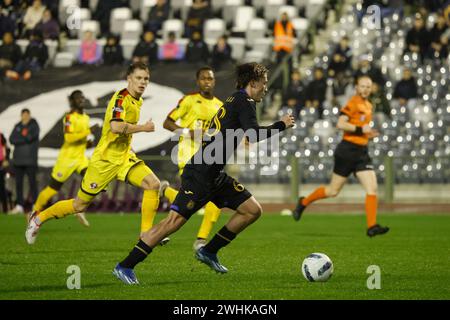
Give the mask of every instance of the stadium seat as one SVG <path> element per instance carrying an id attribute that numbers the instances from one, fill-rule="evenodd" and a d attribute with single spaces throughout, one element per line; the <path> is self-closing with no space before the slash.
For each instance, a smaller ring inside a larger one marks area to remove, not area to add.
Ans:
<path id="1" fill-rule="evenodd" d="M 57 68 L 71 67 L 75 58 L 73 54 L 69 52 L 58 52 L 55 56 L 54 60 L 53 61 L 53 66 Z"/>
<path id="2" fill-rule="evenodd" d="M 133 13 L 133 14 L 139 12 L 140 12 L 142 5 L 143 0 L 130 0 L 129 2 L 129 6 Z"/>
<path id="3" fill-rule="evenodd" d="M 58 45 L 58 41 L 56 40 L 45 40 L 44 42 L 47 47 L 48 51 L 48 58 L 49 62 L 52 62 L 55 57 L 57 51 Z"/>
<path id="4" fill-rule="evenodd" d="M 324 6 L 326 1 L 324 0 L 309 0 L 306 6 L 306 17 L 309 19 L 313 18 L 321 11 Z"/>
<path id="5" fill-rule="evenodd" d="M 162 27 L 162 31 L 163 39 L 167 39 L 168 37 L 168 33 L 171 32 L 175 32 L 177 38 L 181 38 L 184 32 L 184 24 L 182 20 L 176 19 L 169 19 L 165 21 L 164 20 Z"/>
<path id="6" fill-rule="evenodd" d="M 234 18 L 235 18 L 236 12 L 238 7 L 243 6 L 244 2 L 243 0 L 225 0 L 225 3 L 223 8 L 222 17 L 226 22 L 228 25 L 228 23 L 232 23 Z"/>
<path id="7" fill-rule="evenodd" d="M 242 61 L 243 63 L 252 62 L 256 62 L 260 63 L 263 62 L 266 57 L 264 53 L 264 52 L 259 51 L 255 50 L 250 50 L 252 51 L 247 51 L 246 50 L 245 55 Z"/>
<path id="8" fill-rule="evenodd" d="M 81 40 L 79 39 L 70 39 L 66 42 L 63 53 L 64 52 L 68 52 L 72 54 L 74 58 L 78 57 L 79 52 L 81 44 Z"/>
<path id="9" fill-rule="evenodd" d="M 96 12 L 94 11 L 98 8 L 97 7 L 99 0 L 89 0 L 89 8 L 92 12 Z"/>
<path id="10" fill-rule="evenodd" d="M 149 13 L 151 9 L 155 4 L 156 6 L 156 0 L 141 0 L 140 9 L 140 17 L 141 21 L 146 22 L 147 22 Z"/>
<path id="11" fill-rule="evenodd" d="M 96 38 L 100 33 L 100 26 L 98 21 L 92 20 L 89 20 L 81 22 L 81 27 L 79 31 L 78 37 L 81 39 L 84 33 L 84 32 L 89 31 L 93 32 L 93 33 Z"/>
<path id="12" fill-rule="evenodd" d="M 267 1 L 264 7 L 264 18 L 269 22 L 271 22 L 279 18 L 279 9 L 287 2 L 284 0 L 267 0 Z"/>
<path id="13" fill-rule="evenodd" d="M 308 0 L 293 0 L 292 2 L 294 6 L 299 7 L 297 8 L 301 8 L 305 7 L 305 5 L 310 1 Z"/>
<path id="14" fill-rule="evenodd" d="M 334 130 L 332 125 L 330 121 L 326 120 L 318 120 L 314 123 L 313 130 L 313 134 L 320 137 L 322 141 L 328 141 L 328 138 L 332 137 L 334 134 Z"/>
<path id="15" fill-rule="evenodd" d="M 126 21 L 121 32 L 121 38 L 124 39 L 139 39 L 139 38 L 142 33 L 143 28 L 142 23 L 140 20 L 129 20 L 127 21 Z"/>
<path id="16" fill-rule="evenodd" d="M 132 18 L 132 14 L 131 9 L 126 7 L 121 7 L 123 8 L 116 8 L 111 11 L 110 18 L 110 29 L 111 33 L 116 34 L 121 34 L 123 28 L 126 21 L 131 19 Z"/>
<path id="17" fill-rule="evenodd" d="M 310 128 L 305 121 L 296 121 L 296 125 L 293 129 L 294 133 L 298 138 L 302 139 L 310 134 L 309 133 Z"/>
<path id="18" fill-rule="evenodd" d="M 170 6 L 173 11 L 180 11 L 182 20 L 186 21 L 189 9 L 192 5 L 193 0 L 171 0 L 170 2 Z"/>
<path id="19" fill-rule="evenodd" d="M 261 60 L 257 60 L 262 62 L 264 58 L 265 59 L 270 58 L 270 54 L 272 53 L 273 38 L 257 38 L 259 39 L 254 39 L 252 47 L 252 51 L 254 56 L 257 57 L 261 57 Z M 250 60 L 245 59 L 248 61 Z"/>
<path id="20" fill-rule="evenodd" d="M 225 34 L 226 28 L 226 26 L 224 20 L 217 18 L 213 18 L 215 19 L 209 19 L 205 21 L 204 28 L 205 41 L 207 40 L 205 39 L 214 40 L 215 43 L 216 42 L 218 38 Z"/>
<path id="21" fill-rule="evenodd" d="M 295 6 L 287 5 L 282 5 L 278 10 L 278 19 L 283 13 L 287 13 L 290 20 L 291 20 L 298 17 L 298 10 Z"/>
<path id="22" fill-rule="evenodd" d="M 228 40 L 228 42 L 232 48 L 232 58 L 238 61 L 240 61 L 244 58 L 245 52 L 245 39 L 241 38 L 231 37 Z"/>
<path id="23" fill-rule="evenodd" d="M 267 23 L 264 19 L 260 18 L 254 18 L 249 22 L 248 27 L 246 31 L 246 41 L 248 46 L 252 47 L 255 40 L 256 39 L 264 38 L 266 34 L 267 30 Z"/>
<path id="24" fill-rule="evenodd" d="M 20 48 L 22 52 L 22 54 L 24 54 L 27 46 L 28 46 L 29 42 L 29 40 L 27 39 L 18 39 L 17 38 L 16 43 Z"/>
<path id="25" fill-rule="evenodd" d="M 59 15 L 59 20 L 61 25 L 66 25 L 66 20 L 67 22 L 68 17 L 76 13 L 74 9 L 78 8 L 79 10 L 80 6 L 80 0 L 61 0 L 59 3 L 59 7 L 58 9 Z"/>
<path id="26" fill-rule="evenodd" d="M 211 7 L 214 13 L 215 12 L 221 11 L 224 6 L 225 6 L 226 0 L 211 0 Z"/>
<path id="27" fill-rule="evenodd" d="M 233 23 L 232 32 L 237 33 L 245 33 L 248 28 L 249 22 L 254 18 L 255 14 L 255 10 L 253 7 L 247 6 L 242 6 L 237 8 L 235 16 L 233 20 Z"/>
<path id="28" fill-rule="evenodd" d="M 131 60 L 133 51 L 139 41 L 139 38 L 135 39 L 121 39 L 120 43 L 123 49 L 123 53 L 124 59 L 129 60 Z"/>
<path id="29" fill-rule="evenodd" d="M 306 31 L 309 25 L 309 23 L 308 19 L 304 18 L 297 18 L 299 17 L 292 19 L 291 21 L 296 32 L 297 38 L 301 37 Z"/>
<path id="30" fill-rule="evenodd" d="M 261 9 L 263 10 L 268 0 L 252 0 L 252 6 L 256 9 L 258 10 Z"/>
<path id="31" fill-rule="evenodd" d="M 85 8 L 80 8 L 79 11 L 80 24 L 84 21 L 92 20 L 91 19 L 91 12 L 89 9 Z M 72 37 L 76 37 L 78 32 L 77 28 L 73 28 L 68 30 L 70 31 L 69 32 Z"/>

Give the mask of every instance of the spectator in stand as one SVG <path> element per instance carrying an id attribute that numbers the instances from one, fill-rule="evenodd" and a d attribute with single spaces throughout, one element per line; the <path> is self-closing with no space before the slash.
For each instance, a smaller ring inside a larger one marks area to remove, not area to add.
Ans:
<path id="1" fill-rule="evenodd" d="M 276 22 L 274 26 L 274 32 L 273 30 L 274 38 L 274 44 L 273 49 L 276 53 L 277 63 L 280 63 L 284 57 L 292 52 L 294 47 L 294 38 L 296 37 L 295 30 L 289 18 L 288 14 L 285 12 L 281 14 L 281 19 Z"/>
<path id="2" fill-rule="evenodd" d="M 9 165 L 9 159 L 10 149 L 7 143 L 7 140 L 0 130 L 0 204 L 1 202 L 0 212 L 7 213 L 8 211 L 8 195 L 6 189 L 6 180 L 5 182 L 6 171 Z"/>
<path id="3" fill-rule="evenodd" d="M 228 44 L 226 36 L 221 36 L 218 40 L 216 44 L 214 45 L 212 55 L 212 67 L 216 70 L 220 70 L 221 66 L 228 63 L 232 61 L 232 47 Z"/>
<path id="4" fill-rule="evenodd" d="M 168 40 L 159 48 L 158 56 L 159 60 L 165 61 L 166 62 L 170 62 L 182 60 L 184 57 L 184 51 L 182 47 L 179 43 L 176 42 L 176 36 L 174 32 L 169 32 L 168 36 Z"/>
<path id="5" fill-rule="evenodd" d="M 305 98 L 306 86 L 305 82 L 301 78 L 301 74 L 299 70 L 294 70 L 291 74 L 291 80 L 286 90 L 283 95 L 283 104 L 291 108 L 292 108 L 294 117 L 298 117 L 301 110 L 305 105 Z"/>
<path id="6" fill-rule="evenodd" d="M 400 105 L 405 106 L 410 99 L 414 99 L 418 97 L 418 90 L 415 79 L 412 75 L 411 70 L 406 67 L 403 72 L 402 79 L 396 84 L 393 95 L 393 99 L 398 99 Z"/>
<path id="7" fill-rule="evenodd" d="M 29 80 L 33 74 L 43 69 L 49 57 L 48 54 L 48 49 L 44 42 L 43 43 L 42 34 L 38 31 L 33 31 L 30 37 L 30 41 L 22 58 L 16 65 L 15 71 L 23 75 L 23 80 Z"/>
<path id="8" fill-rule="evenodd" d="M 52 13 L 49 9 L 45 9 L 41 22 L 37 23 L 36 30 L 37 30 L 41 32 L 44 40 L 50 39 L 51 40 L 58 40 L 60 31 L 60 28 L 58 23 L 57 20 L 52 17 Z"/>
<path id="9" fill-rule="evenodd" d="M 103 49 L 103 63 L 106 65 L 122 65 L 124 60 L 122 47 L 119 43 L 119 37 L 111 34 L 109 35 L 108 35 L 106 44 Z"/>
<path id="10" fill-rule="evenodd" d="M 6 77 L 13 80 L 19 80 L 19 75 L 14 69 L 16 65 L 21 58 L 22 55 L 20 47 L 15 43 L 12 33 L 6 32 L 3 36 L 3 42 L 0 46 L 0 78 Z"/>
<path id="11" fill-rule="evenodd" d="M 328 76 L 334 79 L 333 84 L 333 97 L 341 96 L 345 94 L 345 89 L 349 83 L 349 79 L 348 75 L 351 71 L 351 64 L 352 54 L 351 50 L 349 46 L 349 41 L 348 37 L 344 36 L 340 41 L 338 45 L 331 58 L 328 70 Z"/>
<path id="12" fill-rule="evenodd" d="M 132 59 L 133 63 L 141 62 L 146 64 L 151 65 L 155 64 L 158 60 L 158 45 L 155 40 L 155 34 L 151 31 L 146 31 L 142 37 L 141 41 L 137 44 L 134 50 L 132 55 Z"/>
<path id="13" fill-rule="evenodd" d="M 30 203 L 35 203 L 37 196 L 37 189 L 38 189 L 36 177 L 38 167 L 37 166 L 39 139 L 39 126 L 36 120 L 31 118 L 30 109 L 23 109 L 21 112 L 21 121 L 16 124 L 9 138 L 10 142 L 14 147 L 12 162 L 16 181 L 16 207 L 9 213 L 13 214 L 24 213 L 25 202 L 23 195 L 23 185 L 25 173 L 28 177 L 29 185 L 32 198 Z"/>
<path id="14" fill-rule="evenodd" d="M 424 19 L 418 14 L 415 18 L 413 28 L 409 30 L 406 36 L 406 45 L 405 52 L 410 52 L 419 54 L 419 55 L 422 60 L 424 56 L 429 44 L 429 38 L 430 36 L 428 32 L 425 27 Z"/>
<path id="15" fill-rule="evenodd" d="M 373 82 L 372 85 L 372 91 L 371 95 L 369 99 L 372 104 L 374 108 L 374 112 L 375 120 L 378 124 L 384 123 L 387 119 L 391 117 L 390 112 L 391 114 L 391 109 L 390 104 L 386 97 L 386 93 L 383 88 L 380 87 L 377 83 Z"/>
<path id="16" fill-rule="evenodd" d="M 205 0 L 194 0 L 188 12 L 188 15 L 186 21 L 186 36 L 190 38 L 194 31 L 198 31 L 203 32 L 203 24 L 205 20 L 210 18 L 212 14 L 211 11 L 211 6 L 209 1 Z"/>
<path id="17" fill-rule="evenodd" d="M 100 48 L 95 39 L 93 32 L 87 30 L 83 35 L 83 39 L 80 48 L 78 58 L 79 63 L 84 64 L 98 64 L 102 57 L 102 53 Z"/>
<path id="18" fill-rule="evenodd" d="M 102 35 L 108 34 L 110 27 L 110 16 L 113 9 L 122 7 L 126 7 L 128 1 L 124 0 L 98 0 L 97 6 L 95 11 L 93 15 L 93 20 L 99 21 Z"/>
<path id="19" fill-rule="evenodd" d="M 9 32 L 13 34 L 13 36 L 19 36 L 18 24 L 21 20 L 21 16 L 17 7 L 13 0 L 0 0 L 1 5 L 0 6 L 0 37 L 3 37 L 4 33 Z"/>
<path id="20" fill-rule="evenodd" d="M 200 31 L 194 31 L 188 44 L 186 48 L 186 58 L 187 62 L 192 63 L 198 63 L 207 64 L 209 59 L 209 51 L 207 45 L 202 38 Z"/>
<path id="21" fill-rule="evenodd" d="M 345 35 L 340 41 L 336 49 L 333 54 L 329 65 L 328 74 L 331 77 L 336 77 L 336 74 L 343 73 L 347 73 L 345 72 L 351 71 L 351 64 L 352 54 L 351 50 L 349 46 L 349 38 Z"/>
<path id="22" fill-rule="evenodd" d="M 323 70 L 320 68 L 316 68 L 314 71 L 314 77 L 307 87 L 306 94 L 306 107 L 317 108 L 318 112 L 318 119 L 322 119 L 323 111 L 323 104 L 325 100 L 326 94 L 327 85 Z"/>
<path id="23" fill-rule="evenodd" d="M 432 60 L 442 60 L 447 58 L 448 54 L 448 44 L 447 23 L 445 18 L 442 14 L 438 16 L 437 20 L 432 29 L 429 33 L 430 37 L 430 44 L 425 54 L 425 58 Z"/>
<path id="24" fill-rule="evenodd" d="M 357 70 L 354 75 L 355 82 L 360 76 L 366 75 L 372 79 L 372 82 L 376 82 L 379 86 L 384 88 L 385 84 L 385 79 L 380 69 L 373 64 L 371 62 L 372 58 L 369 55 L 365 54 L 360 57 L 358 64 Z"/>
<path id="25" fill-rule="evenodd" d="M 155 34 L 161 29 L 163 22 L 169 18 L 170 8 L 168 1 L 164 0 L 157 0 L 156 4 L 153 6 L 149 12 L 147 25 L 147 29 L 151 31 Z"/>
<path id="26" fill-rule="evenodd" d="M 25 15 L 23 19 L 24 29 L 23 31 L 25 36 L 29 36 L 29 34 L 33 31 L 36 26 L 41 20 L 46 7 L 43 5 L 41 0 L 34 0 L 32 5 L 31 6 L 27 8 Z"/>

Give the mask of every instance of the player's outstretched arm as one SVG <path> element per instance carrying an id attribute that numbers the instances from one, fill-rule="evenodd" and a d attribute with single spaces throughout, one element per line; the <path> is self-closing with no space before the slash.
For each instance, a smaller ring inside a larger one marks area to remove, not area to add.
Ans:
<path id="1" fill-rule="evenodd" d="M 362 135 L 367 134 L 369 138 L 372 138 L 377 136 L 380 134 L 375 130 L 373 129 L 367 124 L 361 127 L 350 123 L 349 121 L 349 117 L 345 115 L 341 115 L 338 119 L 338 121 L 336 127 L 339 129 L 359 135 Z"/>
<path id="2" fill-rule="evenodd" d="M 279 121 L 275 122 L 271 125 L 267 126 L 260 126 L 257 121 L 255 112 L 249 108 L 246 110 L 251 110 L 250 112 L 246 111 L 242 112 L 240 120 L 244 130 L 247 132 L 247 136 L 250 143 L 254 143 L 266 139 L 270 138 L 274 133 L 283 131 L 294 126 L 296 121 L 292 115 L 286 115 L 282 117 Z M 253 134 L 248 134 L 250 128 Z M 265 133 L 261 135 L 262 131 Z"/>
<path id="3" fill-rule="evenodd" d="M 190 135 L 192 139 L 193 138 L 197 137 L 202 135 L 202 130 L 200 129 L 194 130 L 186 128 L 180 127 L 182 126 L 177 125 L 175 121 L 169 117 L 167 117 L 164 122 L 163 125 L 164 128 L 172 132 L 176 131 L 181 133 L 184 135 Z"/>
<path id="4" fill-rule="evenodd" d="M 85 139 L 91 132 L 89 131 L 91 130 L 84 130 L 84 131 L 73 133 L 65 133 L 64 136 L 64 140 L 70 143 Z"/>
<path id="5" fill-rule="evenodd" d="M 122 121 L 111 121 L 111 131 L 116 134 L 130 134 L 142 132 L 151 132 L 155 131 L 155 126 L 152 120 L 150 118 L 150 120 L 143 124 L 132 124 Z"/>

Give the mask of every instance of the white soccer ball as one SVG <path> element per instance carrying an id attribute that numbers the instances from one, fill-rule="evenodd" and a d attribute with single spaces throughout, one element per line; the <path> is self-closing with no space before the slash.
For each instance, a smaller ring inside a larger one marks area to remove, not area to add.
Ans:
<path id="1" fill-rule="evenodd" d="M 302 264 L 301 270 L 303 275 L 308 281 L 313 282 L 325 282 L 330 278 L 333 273 L 333 263 L 330 258 L 326 255 L 322 253 L 312 253 L 305 258 Z"/>

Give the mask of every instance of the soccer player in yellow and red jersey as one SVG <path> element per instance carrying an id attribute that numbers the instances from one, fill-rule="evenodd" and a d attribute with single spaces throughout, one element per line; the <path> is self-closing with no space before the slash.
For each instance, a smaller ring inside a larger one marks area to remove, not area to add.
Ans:
<path id="1" fill-rule="evenodd" d="M 389 232 L 389 227 L 383 227 L 376 223 L 377 207 L 377 184 L 376 175 L 368 153 L 367 146 L 369 139 L 378 136 L 378 132 L 370 127 L 370 123 L 372 119 L 372 104 L 367 100 L 371 92 L 372 80 L 366 76 L 362 76 L 357 79 L 356 86 L 356 93 L 341 110 L 341 114 L 338 119 L 337 128 L 344 131 L 343 139 L 337 147 L 334 155 L 335 161 L 334 168 L 330 183 L 326 186 L 322 186 L 306 197 L 300 197 L 297 205 L 292 215 L 296 221 L 300 220 L 302 213 L 309 204 L 320 199 L 337 196 L 346 182 L 349 175 L 353 172 L 366 191 L 366 199 L 365 203 L 367 226 L 367 235 L 371 237 Z"/>
<path id="2" fill-rule="evenodd" d="M 80 90 L 74 90 L 68 98 L 70 106 L 70 111 L 63 117 L 64 143 L 62 146 L 55 165 L 52 171 L 49 184 L 40 192 L 33 209 L 35 211 L 42 211 L 46 206 L 49 200 L 58 193 L 62 186 L 70 177 L 75 172 L 84 176 L 88 166 L 89 161 L 85 154 L 86 148 L 88 144 L 92 143 L 92 139 L 87 140 L 91 132 L 89 124 L 90 117 L 84 113 L 84 107 L 86 100 L 83 94 Z M 80 212 L 76 215 L 84 226 L 90 226 L 84 214 Z"/>
<path id="3" fill-rule="evenodd" d="M 196 74 L 196 80 L 199 92 L 186 95 L 179 102 L 176 108 L 170 112 L 165 121 L 163 126 L 168 130 L 181 132 L 178 145 L 178 157 L 179 175 L 181 175 L 186 164 L 198 150 L 200 146 L 202 138 L 202 134 L 209 128 L 211 120 L 223 104 L 218 98 L 214 96 L 215 78 L 213 70 L 209 67 L 201 67 Z M 197 235 L 197 239 L 194 243 L 194 251 L 206 244 L 206 240 L 215 222 L 217 221 L 221 211 L 214 203 L 208 202 L 205 208 L 205 212 L 201 226 Z M 178 193 L 178 192 L 163 181 L 161 189 L 172 204 Z M 175 122 L 179 121 L 179 125 Z"/>
<path id="4" fill-rule="evenodd" d="M 135 186 L 143 189 L 141 233 L 151 229 L 159 202 L 159 195 L 160 181 L 152 171 L 136 155 L 131 149 L 132 134 L 146 132 L 153 132 L 156 128 L 151 120 L 139 125 L 140 111 L 143 101 L 142 96 L 150 80 L 150 72 L 146 64 L 140 63 L 135 63 L 129 66 L 127 73 L 128 88 L 117 91 L 110 100 L 106 110 L 104 124 L 101 138 L 90 161 L 76 198 L 68 200 L 60 201 L 42 212 L 34 211 L 31 216 L 25 235 L 28 243 L 32 244 L 36 241 L 37 234 L 42 224 L 53 218 L 62 218 L 68 215 L 83 212 L 100 192 L 105 189 L 112 180 L 117 179 L 121 181 L 126 181 Z"/>

